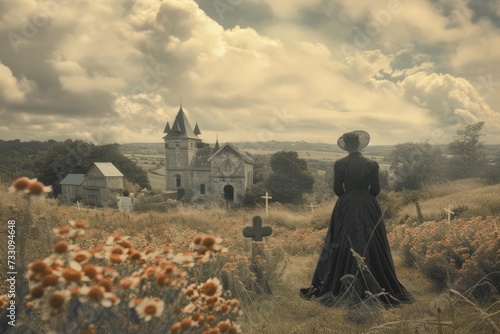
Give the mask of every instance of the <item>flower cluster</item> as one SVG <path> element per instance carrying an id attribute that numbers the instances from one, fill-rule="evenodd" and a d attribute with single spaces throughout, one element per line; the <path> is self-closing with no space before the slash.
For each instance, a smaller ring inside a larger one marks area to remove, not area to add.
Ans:
<path id="1" fill-rule="evenodd" d="M 499 235 L 500 217 L 490 217 L 484 218 L 478 217 L 469 219 L 457 219 L 450 224 L 445 220 L 437 222 L 433 221 L 427 222 L 415 227 L 403 225 L 396 227 L 391 235 L 392 242 L 402 253 L 407 264 L 416 264 L 428 278 L 432 280 L 440 289 L 452 286 L 462 291 L 473 289 L 473 295 L 479 298 L 488 298 L 493 294 L 500 294 L 500 240 Z"/>
<path id="2" fill-rule="evenodd" d="M 174 254 L 171 248 L 166 245 L 161 249 L 146 247 L 142 249 L 136 248 L 127 236 L 115 235 L 107 238 L 105 244 L 88 249 L 81 249 L 75 240 L 83 236 L 89 225 L 85 220 L 71 220 L 68 225 L 52 230 L 58 239 L 54 245 L 52 254 L 43 260 L 37 260 L 29 265 L 26 275 L 29 281 L 30 292 L 26 299 L 28 306 L 41 312 L 42 319 L 46 320 L 66 312 L 74 312 L 74 308 L 93 310 L 109 310 L 113 312 L 126 312 L 120 317 L 124 319 L 131 318 L 137 325 L 153 323 L 151 331 L 163 331 L 180 332 L 185 329 L 198 326 L 202 330 L 209 331 L 217 328 L 220 333 L 235 333 L 240 331 L 235 321 L 240 314 L 238 308 L 239 304 L 237 300 L 227 301 L 221 297 L 222 287 L 216 277 L 198 285 L 190 284 L 189 271 L 193 266 L 211 261 L 219 254 L 228 252 L 223 246 L 221 238 L 210 236 L 197 236 L 192 241 L 190 251 Z M 91 325 L 105 327 L 112 331 L 121 329 L 116 322 L 109 320 L 107 324 L 95 312 L 87 314 L 81 325 L 80 329 L 92 331 Z M 214 322 L 228 324 L 226 331 L 223 327 L 212 326 Z M 191 319 L 187 328 L 187 318 Z M 121 324 L 130 328 L 131 324 Z"/>
<path id="3" fill-rule="evenodd" d="M 30 195 L 31 199 L 32 198 L 44 197 L 44 193 L 52 192 L 52 186 L 46 186 L 41 182 L 36 179 L 30 179 L 26 177 L 22 177 L 17 179 L 16 179 L 8 190 L 11 192 L 25 193 Z"/>
<path id="4" fill-rule="evenodd" d="M 173 324 L 170 329 L 170 333 L 180 333 L 189 329 L 198 329 L 199 332 L 206 334 L 231 333 L 241 333 L 240 327 L 235 323 L 235 319 L 241 315 L 240 302 L 235 299 L 227 300 L 222 297 L 222 287 L 218 278 L 212 278 L 201 284 L 192 284 L 183 289 L 184 294 L 189 298 L 190 303 L 183 308 L 181 312 L 185 315 L 182 320 Z M 220 320 L 221 316 L 226 319 Z"/>

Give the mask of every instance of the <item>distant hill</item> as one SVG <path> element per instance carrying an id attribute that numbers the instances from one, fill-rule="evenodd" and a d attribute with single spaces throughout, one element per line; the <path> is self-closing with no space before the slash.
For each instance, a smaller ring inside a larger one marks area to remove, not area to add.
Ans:
<path id="1" fill-rule="evenodd" d="M 256 142 L 231 142 L 243 151 L 256 152 L 256 154 L 271 154 L 275 152 L 283 150 L 304 151 L 309 151 L 342 154 L 346 153 L 335 144 L 321 143 L 311 143 L 303 141 L 260 141 Z M 164 148 L 164 143 L 133 143 L 121 144 L 120 148 L 123 154 L 163 155 L 165 153 Z M 370 155 L 388 158 L 393 150 L 395 145 L 376 145 L 366 147 L 363 151 L 364 154 L 370 156 Z M 485 152 L 488 157 L 492 157 L 500 152 L 500 145 L 484 145 Z M 437 145 L 446 155 L 448 145 Z M 210 143 L 212 147 L 215 143 Z"/>

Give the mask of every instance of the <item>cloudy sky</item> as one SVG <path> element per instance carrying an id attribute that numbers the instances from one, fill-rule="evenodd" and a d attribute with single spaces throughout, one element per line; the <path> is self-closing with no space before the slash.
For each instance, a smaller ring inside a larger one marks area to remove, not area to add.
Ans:
<path id="1" fill-rule="evenodd" d="M 165 123 L 174 119 L 182 96 L 183 106 L 193 126 L 198 121 L 205 142 L 214 142 L 217 133 L 221 141 L 300 140 L 333 143 L 346 131 L 364 129 L 371 133 L 373 145 L 421 141 L 442 144 L 452 140 L 456 130 L 480 121 L 485 121 L 485 143 L 500 145 L 500 1 L 496 0 L 229 0 L 1 0 L 0 5 L 0 139 L 43 140 L 85 139 L 96 143 L 161 142 Z"/>

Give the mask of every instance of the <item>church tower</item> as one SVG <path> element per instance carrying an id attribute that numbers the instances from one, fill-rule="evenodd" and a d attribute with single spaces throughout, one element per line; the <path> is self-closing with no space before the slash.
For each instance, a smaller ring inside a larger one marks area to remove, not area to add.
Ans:
<path id="1" fill-rule="evenodd" d="M 198 136 L 201 133 L 197 124 L 193 130 L 182 108 L 182 103 L 172 126 L 167 122 L 164 132 L 166 134 L 163 138 L 165 143 L 166 159 L 166 189 L 177 190 L 179 199 L 191 197 L 190 191 L 193 187 L 193 172 L 191 166 L 201 140 Z"/>

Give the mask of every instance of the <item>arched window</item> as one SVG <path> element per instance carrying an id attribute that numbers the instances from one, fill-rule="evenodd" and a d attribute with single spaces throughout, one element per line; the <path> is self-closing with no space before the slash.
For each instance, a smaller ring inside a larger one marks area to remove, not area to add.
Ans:
<path id="1" fill-rule="evenodd" d="M 176 185 L 176 187 L 181 187 L 181 175 L 175 175 Z"/>
<path id="2" fill-rule="evenodd" d="M 206 192 L 205 188 L 205 184 L 201 184 L 200 187 L 200 193 L 201 195 L 205 195 L 205 190 Z"/>

